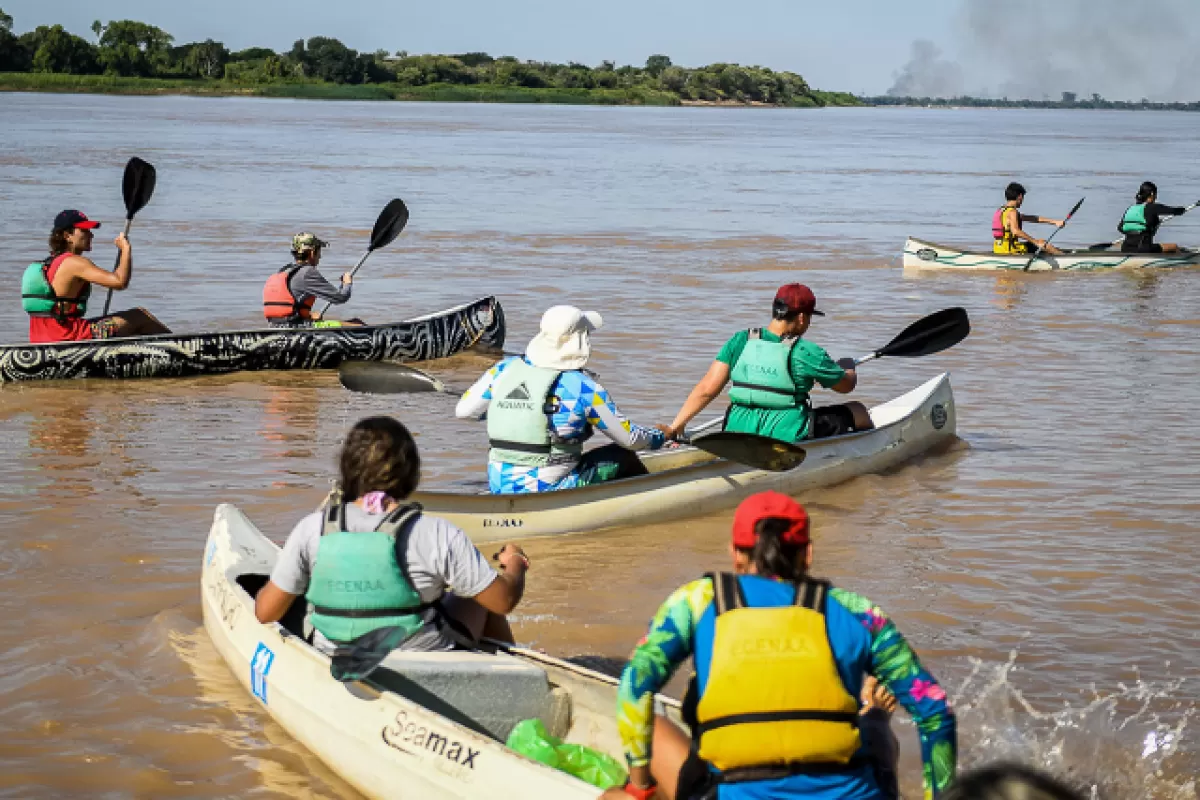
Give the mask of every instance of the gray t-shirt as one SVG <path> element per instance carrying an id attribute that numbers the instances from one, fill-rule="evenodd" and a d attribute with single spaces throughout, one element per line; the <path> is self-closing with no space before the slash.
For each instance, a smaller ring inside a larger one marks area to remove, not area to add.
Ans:
<path id="1" fill-rule="evenodd" d="M 422 514 L 410 531 L 406 549 L 407 573 L 423 602 L 431 602 L 451 588 L 456 596 L 470 598 L 485 590 L 497 577 L 497 573 L 463 531 L 441 518 Z M 303 518 L 293 529 L 284 546 L 271 576 L 271 581 L 284 591 L 296 595 L 304 595 L 308 589 L 318 551 L 323 521 L 323 512 L 318 511 Z M 426 626 L 403 644 L 401 650 L 434 651 L 454 649 L 454 639 L 433 624 L 434 610 L 430 609 L 424 612 Z M 346 508 L 346 527 L 351 532 L 366 532 L 374 530 L 386 515 L 369 515 L 357 505 L 348 504 Z M 332 647 L 317 631 L 314 639 L 320 650 L 328 650 Z"/>
<path id="2" fill-rule="evenodd" d="M 288 282 L 288 288 L 297 302 L 303 302 L 306 297 L 311 295 L 338 305 L 345 303 L 351 298 L 352 284 L 340 284 L 335 288 L 319 271 L 317 267 L 310 265 L 306 265 L 294 273 Z"/>

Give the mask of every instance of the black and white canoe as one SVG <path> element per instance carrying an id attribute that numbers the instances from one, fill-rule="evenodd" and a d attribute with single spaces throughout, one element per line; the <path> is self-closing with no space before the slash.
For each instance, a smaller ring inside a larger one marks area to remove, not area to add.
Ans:
<path id="1" fill-rule="evenodd" d="M 451 356 L 473 347 L 502 349 L 505 338 L 505 319 L 500 303 L 492 296 L 469 303 L 400 322 L 358 327 L 293 329 L 267 328 L 252 330 L 162 335 L 44 344 L 0 344 L 0 382 L 89 378 L 119 379 L 213 375 L 239 371 L 332 369 L 349 360 L 421 361 Z"/>

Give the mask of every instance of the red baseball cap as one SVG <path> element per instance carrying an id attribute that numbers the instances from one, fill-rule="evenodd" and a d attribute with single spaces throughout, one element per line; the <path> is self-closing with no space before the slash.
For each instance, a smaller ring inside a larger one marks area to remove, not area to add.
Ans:
<path id="1" fill-rule="evenodd" d="M 802 545 L 809 543 L 809 518 L 804 508 L 789 496 L 773 491 L 767 491 L 752 495 L 741 503 L 736 510 L 733 523 L 732 538 L 734 546 L 741 549 L 752 549 L 757 540 L 756 526 L 761 519 L 776 518 L 791 521 L 791 525 L 780 537 L 785 544 Z"/>
<path id="2" fill-rule="evenodd" d="M 797 283 L 783 285 L 777 292 L 775 299 L 775 305 L 784 307 L 789 315 L 800 313 L 805 313 L 823 317 L 824 313 L 816 309 L 816 301 L 814 293 L 805 285 Z"/>
<path id="3" fill-rule="evenodd" d="M 70 230 L 74 228 L 87 229 L 94 229 L 100 227 L 100 222 L 91 220 L 83 213 L 77 210 L 64 210 L 57 215 L 54 222 L 54 230 Z"/>

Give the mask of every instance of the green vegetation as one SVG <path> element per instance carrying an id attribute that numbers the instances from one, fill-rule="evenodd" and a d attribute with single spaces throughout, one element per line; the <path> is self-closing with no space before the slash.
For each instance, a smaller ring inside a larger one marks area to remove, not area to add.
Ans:
<path id="1" fill-rule="evenodd" d="M 334 99 L 420 100 L 631 105 L 746 104 L 798 107 L 862 104 L 853 94 L 812 90 L 800 75 L 761 67 L 719 63 L 693 69 L 676 66 L 666 55 L 651 55 L 643 67 L 619 66 L 607 61 L 597 66 L 524 61 L 480 53 L 449 55 L 410 55 L 406 52 L 362 54 L 333 38 L 319 36 L 296 41 L 286 54 L 259 47 L 231 53 L 222 43 L 209 40 L 175 46 L 173 36 L 154 25 L 130 20 L 92 23 L 95 43 L 67 32 L 61 25 L 43 26 L 19 35 L 12 33 L 13 20 L 0 9 L 0 90 L 135 93 L 229 94 Z"/>

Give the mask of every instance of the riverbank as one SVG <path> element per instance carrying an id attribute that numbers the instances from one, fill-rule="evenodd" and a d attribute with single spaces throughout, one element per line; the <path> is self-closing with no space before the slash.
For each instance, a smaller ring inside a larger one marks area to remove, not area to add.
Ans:
<path id="1" fill-rule="evenodd" d="M 233 96 L 344 100 L 521 103 L 538 103 L 580 105 L 633 105 L 656 106 L 705 105 L 785 107 L 781 105 L 760 103 L 684 101 L 676 93 L 639 87 L 626 89 L 538 88 L 481 84 L 469 85 L 437 83 L 420 86 L 404 86 L 397 84 L 338 84 L 315 81 L 243 84 L 220 80 L 140 78 L 100 75 L 80 75 L 49 73 L 0 73 L 0 92 L 49 92 L 130 95 L 172 95 Z M 788 103 L 786 107 L 810 107 L 862 105 L 852 94 L 815 91 L 797 101 Z"/>

